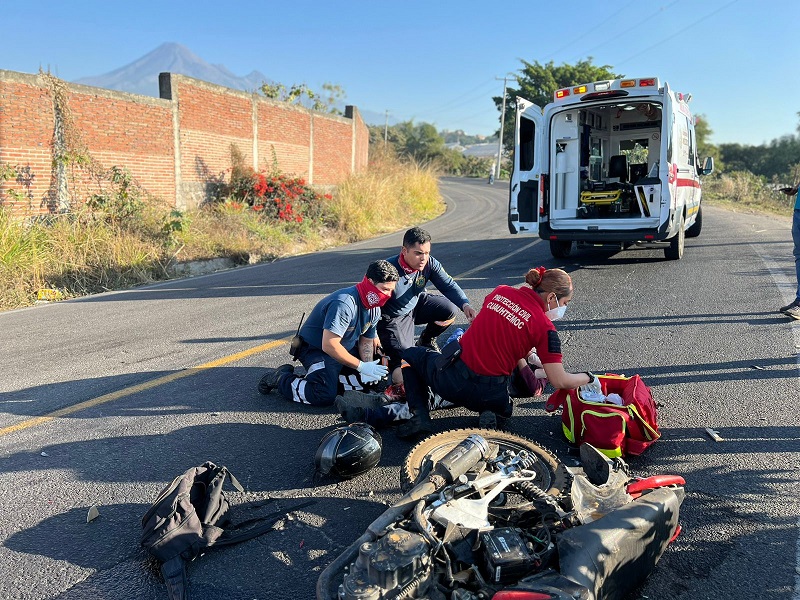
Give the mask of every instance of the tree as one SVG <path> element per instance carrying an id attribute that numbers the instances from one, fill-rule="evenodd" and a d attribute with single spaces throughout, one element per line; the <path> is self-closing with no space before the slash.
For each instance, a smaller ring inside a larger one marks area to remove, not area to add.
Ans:
<path id="1" fill-rule="evenodd" d="M 702 166 L 706 158 L 710 156 L 714 158 L 715 166 L 715 170 L 721 171 L 724 167 L 719 148 L 711 143 L 709 139 L 713 131 L 709 125 L 705 115 L 697 114 L 695 120 L 695 133 L 697 148 L 697 154 Z"/>
<path id="2" fill-rule="evenodd" d="M 413 159 L 422 162 L 428 163 L 438 160 L 444 159 L 448 151 L 445 146 L 444 138 L 438 132 L 433 125 L 426 123 L 415 124 L 411 121 L 405 121 L 392 126 L 386 130 L 381 126 L 369 126 L 370 143 L 383 145 L 385 134 L 387 143 L 392 146 L 394 150 L 399 156 Z M 447 156 L 447 162 L 452 163 L 454 159 Z"/>
<path id="3" fill-rule="evenodd" d="M 344 99 L 346 95 L 342 87 L 336 84 L 326 83 L 322 85 L 323 93 L 314 92 L 305 83 L 295 84 L 288 88 L 284 84 L 264 82 L 258 89 L 268 98 L 293 104 L 299 104 L 317 111 L 335 114 L 341 114 L 341 110 L 335 104 Z"/>
<path id="4" fill-rule="evenodd" d="M 556 90 L 578 84 L 619 78 L 625 75 L 612 73 L 610 65 L 599 66 L 592 64 L 592 56 L 573 65 L 563 64 L 556 67 L 552 61 L 543 65 L 536 61 L 532 63 L 522 60 L 523 66 L 516 78 L 517 88 L 507 87 L 505 100 L 499 96 L 493 98 L 498 110 L 502 112 L 502 101 L 506 103 L 503 143 L 508 150 L 513 149 L 513 142 L 516 98 L 519 96 L 541 107 L 552 101 Z"/>

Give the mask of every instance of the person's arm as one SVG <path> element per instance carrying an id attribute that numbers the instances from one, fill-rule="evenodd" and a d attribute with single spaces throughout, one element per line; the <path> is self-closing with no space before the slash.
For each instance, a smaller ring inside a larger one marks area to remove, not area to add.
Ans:
<path id="1" fill-rule="evenodd" d="M 343 347 L 341 343 L 341 337 L 329 330 L 325 329 L 322 336 L 322 350 L 340 363 L 357 370 L 360 361 Z M 359 351 L 361 351 L 361 344 L 359 344 Z"/>
<path id="2" fill-rule="evenodd" d="M 361 361 L 366 362 L 372 361 L 376 353 L 376 350 L 379 344 L 378 338 L 369 338 L 361 335 L 358 342 L 358 353 Z"/>
<path id="3" fill-rule="evenodd" d="M 562 363 L 544 363 L 543 368 L 551 385 L 557 389 L 575 389 L 587 385 L 595 379 L 586 373 L 569 373 L 565 371 Z"/>
<path id="4" fill-rule="evenodd" d="M 467 302 L 461 308 L 469 323 L 473 321 L 477 315 L 477 311 L 475 311 Z"/>
<path id="5" fill-rule="evenodd" d="M 456 306 L 460 308 L 471 322 L 474 318 L 477 312 L 469 305 L 469 301 L 462 289 L 435 258 L 431 257 L 429 262 L 431 270 L 429 276 L 431 283 L 449 300 Z"/>
<path id="6" fill-rule="evenodd" d="M 532 396 L 536 396 L 540 395 L 548 383 L 546 374 L 544 370 L 540 368 L 535 368 L 522 358 L 518 363 L 518 372 L 525 384 L 529 392 Z"/>

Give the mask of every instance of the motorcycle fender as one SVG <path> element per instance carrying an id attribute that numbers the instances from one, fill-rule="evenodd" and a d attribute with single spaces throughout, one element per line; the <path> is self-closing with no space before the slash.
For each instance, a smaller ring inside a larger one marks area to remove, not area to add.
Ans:
<path id="1" fill-rule="evenodd" d="M 629 483 L 626 489 L 627 493 L 634 497 L 638 497 L 644 492 L 651 489 L 673 485 L 684 486 L 685 482 L 684 478 L 676 475 L 658 475 L 650 477 L 636 480 Z"/>
<path id="2" fill-rule="evenodd" d="M 623 597 L 639 585 L 649 574 L 665 550 L 678 526 L 679 509 L 685 494 L 683 487 L 656 489 L 590 523 L 566 530 L 557 540 L 560 574 L 589 589 L 591 600 L 606 600 Z"/>

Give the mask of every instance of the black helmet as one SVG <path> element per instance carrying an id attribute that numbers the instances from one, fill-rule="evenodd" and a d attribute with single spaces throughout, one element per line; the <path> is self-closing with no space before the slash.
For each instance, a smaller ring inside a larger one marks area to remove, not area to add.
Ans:
<path id="1" fill-rule="evenodd" d="M 324 475 L 331 473 L 346 478 L 354 477 L 369 470 L 379 462 L 382 449 L 382 438 L 373 427 L 363 422 L 357 422 L 345 426 L 339 427 L 327 433 L 321 441 L 316 452 L 315 463 L 317 470 Z"/>

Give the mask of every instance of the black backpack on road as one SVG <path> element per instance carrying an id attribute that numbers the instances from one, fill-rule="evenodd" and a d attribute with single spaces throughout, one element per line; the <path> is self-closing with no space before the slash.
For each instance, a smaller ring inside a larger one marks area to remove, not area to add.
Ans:
<path id="1" fill-rule="evenodd" d="M 227 480 L 237 491 L 244 491 L 237 479 L 223 466 L 218 466 L 209 461 L 198 467 L 194 467 L 177 477 L 161 491 L 155 502 L 142 518 L 143 530 L 141 544 L 148 552 L 162 563 L 161 567 L 170 600 L 189 600 L 185 563 L 192 560 L 209 548 L 243 542 L 273 529 L 275 524 L 284 514 L 311 505 L 313 501 L 306 502 L 289 509 L 254 518 L 227 528 L 231 523 L 230 504 L 223 488 Z"/>

